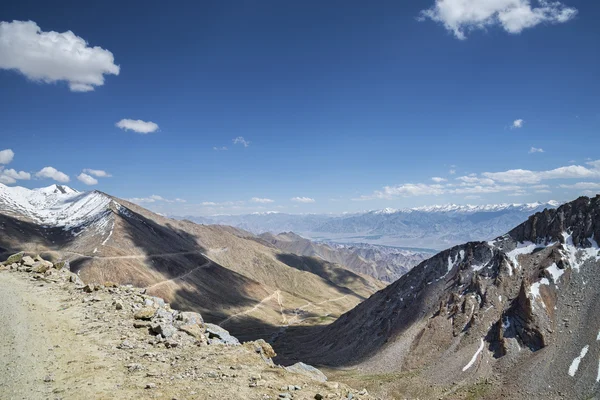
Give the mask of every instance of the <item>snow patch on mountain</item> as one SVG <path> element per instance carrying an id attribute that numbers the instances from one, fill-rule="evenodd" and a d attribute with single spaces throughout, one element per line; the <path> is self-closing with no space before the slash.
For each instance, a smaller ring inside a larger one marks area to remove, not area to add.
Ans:
<path id="1" fill-rule="evenodd" d="M 24 216 L 45 227 L 62 227 L 65 231 L 80 227 L 85 224 L 90 225 L 94 222 L 99 229 L 107 224 L 106 218 L 110 212 L 109 205 L 113 199 L 99 192 L 80 192 L 63 185 L 55 185 L 38 189 L 29 189 L 21 187 L 10 187 L 0 184 L 0 208 L 5 211 Z"/>

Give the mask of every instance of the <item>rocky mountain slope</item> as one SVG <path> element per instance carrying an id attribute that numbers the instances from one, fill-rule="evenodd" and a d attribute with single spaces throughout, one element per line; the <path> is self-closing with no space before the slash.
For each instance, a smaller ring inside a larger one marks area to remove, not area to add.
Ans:
<path id="1" fill-rule="evenodd" d="M 54 259 L 70 260 L 72 269 L 86 282 L 109 281 L 144 288 L 150 293 L 162 297 L 179 308 L 201 312 L 208 321 L 223 325 L 243 338 L 267 337 L 290 325 L 328 322 L 386 285 L 376 280 L 322 260 L 285 253 L 249 233 L 231 227 L 198 225 L 188 221 L 175 221 L 153 213 L 139 206 L 97 191 L 81 193 L 60 185 L 34 190 L 0 185 L 0 253 L 22 250 L 45 254 Z"/>
<path id="2" fill-rule="evenodd" d="M 422 261 L 432 256 L 434 253 L 418 252 L 390 247 L 365 244 L 344 244 L 317 242 L 309 240 L 291 232 L 275 235 L 268 233 L 260 234 L 261 238 L 283 251 L 304 256 L 317 257 L 330 262 L 342 265 L 356 272 L 373 277 L 386 282 L 393 282 Z"/>
<path id="3" fill-rule="evenodd" d="M 301 363 L 285 368 L 273 363 L 274 350 L 265 342 L 260 340 L 241 344 L 224 329 L 205 322 L 200 314 L 172 309 L 163 299 L 148 295 L 146 290 L 107 282 L 84 285 L 76 274 L 69 271 L 69 264 L 62 262 L 54 264 L 37 257 L 20 253 L 12 256 L 0 268 L 0 398 L 5 399 L 181 399 L 337 399 L 341 398 L 372 399 L 365 390 L 355 390 L 345 385 L 329 381 L 319 370 Z"/>
<path id="4" fill-rule="evenodd" d="M 258 213 L 247 215 L 222 215 L 210 217 L 185 217 L 203 224 L 224 224 L 238 227 L 255 233 L 292 231 L 310 239 L 349 243 L 366 243 L 402 247 L 409 247 L 441 250 L 450 246 L 474 240 L 488 240 L 502 234 L 523 221 L 530 215 L 546 208 L 555 208 L 559 203 L 551 201 L 546 203 L 480 205 L 450 205 L 423 207 L 401 210 L 389 209 L 335 216 L 331 215 L 294 215 L 282 213 Z"/>
<path id="5" fill-rule="evenodd" d="M 394 398 L 416 397 L 425 398 L 595 398 L 600 389 L 600 315 L 596 312 L 600 299 L 600 248 L 600 195 L 593 198 L 583 197 L 554 209 L 538 212 L 503 236 L 487 242 L 471 242 L 450 248 L 423 262 L 405 275 L 325 328 L 296 329 L 274 344 L 286 359 L 298 358 L 320 364 L 334 366 L 355 366 L 346 376 L 349 382 L 378 382 L 372 388 L 385 397 Z"/>

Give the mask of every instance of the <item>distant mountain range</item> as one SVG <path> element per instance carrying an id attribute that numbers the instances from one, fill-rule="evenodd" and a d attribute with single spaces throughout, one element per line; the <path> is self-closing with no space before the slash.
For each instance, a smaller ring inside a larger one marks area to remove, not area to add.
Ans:
<path id="1" fill-rule="evenodd" d="M 422 261 L 434 255 L 434 253 L 407 250 L 391 247 L 366 244 L 345 244 L 318 242 L 311 241 L 291 232 L 275 235 L 267 233 L 259 235 L 262 239 L 284 251 L 304 256 L 315 257 L 334 263 L 342 265 L 356 272 L 362 273 L 390 283 L 396 280 Z"/>
<path id="2" fill-rule="evenodd" d="M 179 217 L 203 224 L 221 224 L 233 226 L 258 234 L 268 232 L 277 234 L 291 231 L 310 239 L 343 243 L 366 243 L 402 247 L 434 249 L 438 250 L 467 241 L 491 239 L 507 231 L 520 223 L 533 213 L 558 207 L 559 203 L 552 201 L 545 203 L 482 205 L 456 205 L 432 206 L 400 210 L 390 209 L 334 216 L 312 214 L 298 215 L 272 212 L 243 215 L 222 215 L 207 217 Z"/>

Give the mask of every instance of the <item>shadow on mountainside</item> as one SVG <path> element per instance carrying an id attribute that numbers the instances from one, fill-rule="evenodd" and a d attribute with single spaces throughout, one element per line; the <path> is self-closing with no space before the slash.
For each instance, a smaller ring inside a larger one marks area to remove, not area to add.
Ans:
<path id="1" fill-rule="evenodd" d="M 15 218 L 4 214 L 0 214 L 0 256 L 5 256 L 20 251 L 25 251 L 42 254 L 51 251 L 58 251 L 73 242 L 76 238 L 72 235 L 61 228 L 46 228 L 34 223 Z"/>
<path id="2" fill-rule="evenodd" d="M 362 277 L 353 272 L 329 262 L 312 257 L 295 255 L 296 254 L 285 253 L 283 254 L 277 254 L 277 259 L 283 263 L 295 269 L 312 273 L 326 280 L 341 291 L 346 294 L 354 295 L 361 300 L 365 300 L 364 294 L 358 293 L 351 287 L 372 287 L 371 283 Z M 379 288 L 373 288 L 376 290 Z"/>
<path id="3" fill-rule="evenodd" d="M 72 271 L 80 273 L 84 281 L 113 281 L 123 284 L 129 284 L 147 289 L 148 294 L 164 298 L 175 308 L 184 311 L 188 310 L 200 312 L 207 322 L 216 322 L 226 318 L 229 309 L 251 308 L 269 293 L 258 283 L 224 267 L 208 259 L 204 254 L 206 249 L 199 244 L 195 236 L 168 222 L 163 225 L 128 208 L 126 211 L 115 211 L 115 222 L 114 231 L 111 241 L 121 246 L 131 246 L 131 249 L 119 249 L 126 254 L 139 253 L 141 249 L 143 254 L 134 258 L 121 257 L 109 258 L 80 257 L 70 262 Z"/>

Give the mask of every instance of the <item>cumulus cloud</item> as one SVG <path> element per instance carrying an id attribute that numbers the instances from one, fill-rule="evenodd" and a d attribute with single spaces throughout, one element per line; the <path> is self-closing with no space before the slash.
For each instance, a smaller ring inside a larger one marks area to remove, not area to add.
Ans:
<path id="1" fill-rule="evenodd" d="M 85 92 L 92 91 L 98 86 L 102 86 L 105 80 L 104 75 L 119 75 L 120 67 L 115 65 L 113 54 L 109 51 L 98 46 L 92 47 L 82 38 L 69 31 L 59 33 L 54 31 L 44 32 L 34 21 L 14 21 L 12 22 L 0 22 L 0 68 L 18 71 L 30 80 L 47 83 L 53 83 L 61 81 L 67 82 L 71 91 L 78 92 Z"/>
<path id="2" fill-rule="evenodd" d="M 447 179 L 440 177 L 432 177 L 431 180 L 437 183 L 439 183 L 446 182 L 447 180 Z"/>
<path id="3" fill-rule="evenodd" d="M 512 129 L 517 129 L 522 128 L 524 124 L 524 120 L 522 119 L 517 119 L 515 120 L 514 120 L 511 126 Z"/>
<path id="4" fill-rule="evenodd" d="M 240 136 L 232 140 L 234 144 L 240 144 L 244 146 L 245 147 L 249 147 L 249 146 L 251 142 L 244 139 L 244 137 Z"/>
<path id="5" fill-rule="evenodd" d="M 170 203 L 183 203 L 188 202 L 185 200 L 180 198 L 170 199 L 165 198 L 159 195 L 152 195 L 148 197 L 138 198 L 132 198 L 126 199 L 129 201 L 133 203 L 139 204 L 148 203 L 155 203 L 159 202 Z"/>
<path id="6" fill-rule="evenodd" d="M 316 200 L 312 198 L 306 197 L 294 197 L 290 199 L 291 201 L 299 203 L 315 203 Z"/>
<path id="7" fill-rule="evenodd" d="M 421 11 L 419 18 L 420 22 L 428 19 L 440 23 L 457 38 L 462 40 L 466 39 L 466 33 L 476 30 L 494 26 L 500 26 L 508 33 L 517 34 L 528 28 L 536 26 L 542 23 L 564 23 L 574 18 L 577 13 L 576 8 L 568 7 L 559 1 L 549 0 L 437 0 L 431 8 Z"/>
<path id="8" fill-rule="evenodd" d="M 14 152 L 10 149 L 7 149 L 0 151 L 0 164 L 8 164 L 13 161 L 14 156 Z"/>
<path id="9" fill-rule="evenodd" d="M 2 166 L 0 166 L 0 183 L 7 184 L 14 184 L 18 180 L 31 180 L 31 174 L 27 172 L 21 171 L 17 171 L 13 169 L 6 169 Z"/>
<path id="10" fill-rule="evenodd" d="M 274 200 L 267 198 L 263 198 L 253 197 L 251 200 L 251 202 L 264 204 L 273 203 L 274 201 Z"/>
<path id="11" fill-rule="evenodd" d="M 112 177 L 112 175 L 103 170 L 88 169 L 84 169 L 83 172 L 83 173 L 91 175 L 96 177 L 103 178 Z"/>
<path id="12" fill-rule="evenodd" d="M 528 153 L 530 154 L 539 153 L 544 153 L 544 150 L 541 148 L 531 147 Z"/>
<path id="13" fill-rule="evenodd" d="M 566 189 L 589 190 L 599 190 L 600 188 L 600 183 L 592 182 L 580 182 L 573 184 L 569 185 L 567 184 L 563 184 L 558 187 Z"/>
<path id="14" fill-rule="evenodd" d="M 85 173 L 82 173 L 77 176 L 77 178 L 78 180 L 87 185 L 94 185 L 98 184 L 98 180 L 91 176 Z"/>
<path id="15" fill-rule="evenodd" d="M 465 186 L 470 185 L 491 185 L 495 184 L 494 180 L 487 178 L 480 178 L 473 174 L 473 175 L 468 176 L 464 176 L 456 178 L 458 180 L 462 182 L 461 185 Z"/>
<path id="16" fill-rule="evenodd" d="M 126 131 L 130 130 L 141 134 L 145 134 L 152 133 L 158 130 L 159 127 L 156 123 L 149 121 L 148 122 L 141 120 L 123 119 L 115 124 L 117 127 Z"/>
<path id="17" fill-rule="evenodd" d="M 463 195 L 474 196 L 482 194 L 509 192 L 513 195 L 521 195 L 526 194 L 528 190 L 534 190 L 538 193 L 550 193 L 549 186 L 540 182 L 546 180 L 578 179 L 582 178 L 593 179 L 600 179 L 600 160 L 587 162 L 590 168 L 576 165 L 566 166 L 544 171 L 535 171 L 520 169 L 509 170 L 500 172 L 487 172 L 465 176 L 457 177 L 456 182 L 431 184 L 423 183 L 409 183 L 392 186 L 385 186 L 382 190 L 378 190 L 369 195 L 364 195 L 352 200 L 392 199 L 398 197 L 453 195 Z M 574 185 L 560 185 L 561 188 L 571 189 L 594 190 L 600 185 L 592 182 L 581 182 Z"/>
<path id="18" fill-rule="evenodd" d="M 560 179 L 593 178 L 600 178 L 600 169 L 596 167 L 592 169 L 577 165 L 572 165 L 545 171 L 534 171 L 521 169 L 517 169 L 500 172 L 484 172 L 482 175 L 493 180 L 507 183 L 530 184 L 536 184 L 543 180 Z"/>
<path id="19" fill-rule="evenodd" d="M 221 146 L 223 147 L 213 147 L 213 150 L 216 151 L 226 151 L 229 149 L 225 146 Z"/>
<path id="20" fill-rule="evenodd" d="M 38 178 L 45 179 L 52 179 L 58 182 L 62 183 L 66 183 L 70 181 L 70 179 L 68 175 L 54 168 L 54 167 L 49 166 L 43 168 L 34 175 Z"/>

